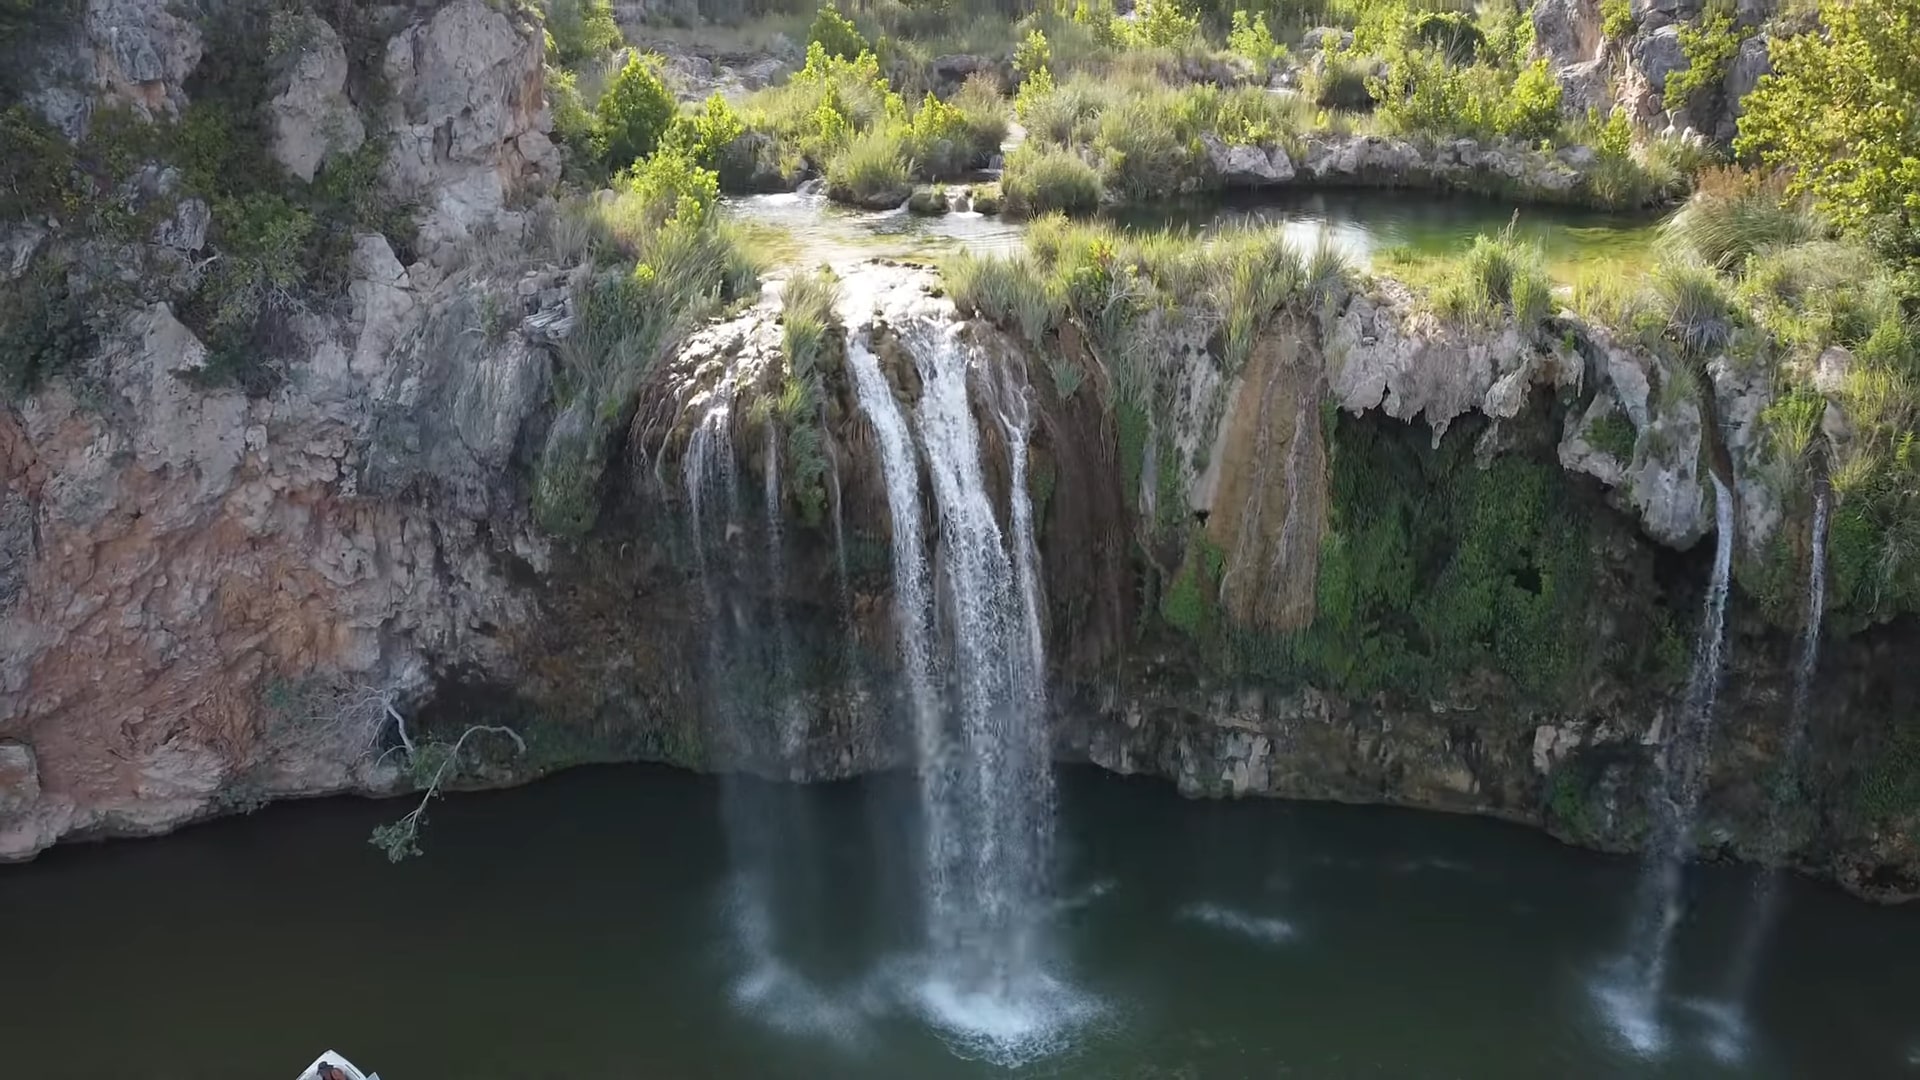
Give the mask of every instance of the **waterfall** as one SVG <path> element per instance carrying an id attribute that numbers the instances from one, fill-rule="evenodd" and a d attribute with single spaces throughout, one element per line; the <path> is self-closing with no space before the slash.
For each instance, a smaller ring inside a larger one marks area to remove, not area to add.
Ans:
<path id="1" fill-rule="evenodd" d="M 1815 492 L 1804 622 L 1795 663 L 1788 734 L 1782 754 L 1780 786 L 1768 803 L 1765 839 L 1769 855 L 1778 861 L 1787 840 L 1782 801 L 1799 787 L 1809 720 L 1811 688 L 1817 664 L 1825 598 L 1827 529 L 1829 514 L 1829 491 L 1823 483 Z M 1732 1061 L 1744 1056 L 1744 1030 L 1740 1019 L 1758 970 L 1759 960 L 1777 918 L 1784 872 L 1777 864 L 1761 869 L 1727 976 L 1728 1021 L 1713 1046 L 1720 1058 Z"/>
<path id="2" fill-rule="evenodd" d="M 1044 654 L 1031 506 L 1026 489 L 1028 413 L 1024 387 L 999 394 L 1000 422 L 1009 439 L 1010 536 L 1003 534 L 985 485 L 978 430 L 968 399 L 969 372 L 988 368 L 988 359 L 965 345 L 944 315 L 915 312 L 895 324 L 920 376 L 922 396 L 911 431 L 862 329 L 850 326 L 848 356 L 859 403 L 875 429 L 892 523 L 896 619 L 913 717 L 923 824 L 923 902 L 929 953 L 914 992 L 924 1012 L 969 1054 L 1012 1065 L 1046 1051 L 1061 1031 L 1092 1008 L 1044 972 L 1040 938 L 1047 900 L 1052 822 L 1052 780 L 1044 702 Z M 938 609 L 922 531 L 919 473 L 912 435 L 917 431 L 931 481 L 941 562 Z M 947 644 L 936 663 L 935 635 Z"/>
<path id="3" fill-rule="evenodd" d="M 1732 495 L 1717 476 L 1713 478 L 1716 507 L 1716 550 L 1704 613 L 1682 707 L 1661 761 L 1646 863 L 1636 897 L 1623 985 L 1608 987 L 1603 995 L 1623 1036 L 1639 1052 L 1659 1050 L 1664 1040 L 1656 1013 L 1665 985 L 1674 934 L 1681 916 L 1681 887 L 1711 742 L 1713 714 L 1722 673 L 1725 648 L 1725 610 L 1729 587 L 1735 525 Z"/>
<path id="4" fill-rule="evenodd" d="M 782 508 L 778 428 L 770 422 L 767 426 L 764 487 L 765 529 L 767 550 L 768 592 L 772 609 L 771 625 L 777 732 L 782 770 L 790 777 L 803 770 L 802 754 L 805 748 L 806 718 L 797 696 L 792 657 L 792 644 L 785 608 L 785 555 L 781 520 Z"/>

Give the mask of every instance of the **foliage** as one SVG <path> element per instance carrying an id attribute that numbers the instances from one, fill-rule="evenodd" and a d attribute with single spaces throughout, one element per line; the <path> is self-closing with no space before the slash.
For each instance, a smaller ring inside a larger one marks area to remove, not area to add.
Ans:
<path id="1" fill-rule="evenodd" d="M 1631 462 L 1637 441 L 1637 434 L 1630 418 L 1617 405 L 1595 420 L 1585 431 L 1586 441 L 1594 448 L 1613 457 L 1623 463 Z"/>
<path id="2" fill-rule="evenodd" d="M 86 321 L 88 307 L 84 297 L 73 296 L 65 273 L 55 266 L 37 267 L 0 294 L 0 399 L 35 391 L 46 379 L 69 369 L 74 361 L 91 353 L 96 340 Z"/>
<path id="3" fill-rule="evenodd" d="M 1548 699 L 1578 692 L 1570 677 L 1579 662 L 1580 627 L 1591 586 L 1587 529 L 1554 465 L 1509 453 L 1482 469 L 1472 462 L 1476 432 L 1455 426 L 1437 449 L 1428 449 L 1425 429 L 1383 420 L 1355 420 L 1341 415 L 1332 430 L 1330 527 L 1321 554 L 1316 621 L 1292 643 L 1296 657 L 1309 671 L 1350 692 L 1429 692 L 1482 665 L 1498 669 L 1527 693 Z"/>
<path id="4" fill-rule="evenodd" d="M 596 115 L 583 103 L 575 73 L 549 64 L 544 70 L 544 90 L 553 121 L 552 133 L 555 140 L 575 162 L 597 157 L 598 151 L 595 142 L 597 127 Z"/>
<path id="5" fill-rule="evenodd" d="M 1687 67 L 1671 72 L 1666 79 L 1663 103 L 1668 110 L 1683 108 L 1701 90 L 1718 85 L 1725 78 L 1728 65 L 1739 49 L 1740 35 L 1734 31 L 1731 17 L 1722 11 L 1707 11 L 1699 24 L 1682 26 L 1679 32 L 1680 47 L 1689 62 Z"/>
<path id="6" fill-rule="evenodd" d="M 903 125 L 877 125 L 851 137 L 827 163 L 826 172 L 829 198 L 863 205 L 884 201 L 896 206 L 907 198 L 911 191 L 910 132 Z"/>
<path id="7" fill-rule="evenodd" d="M 1323 53 L 1317 63 L 1306 71 L 1302 86 L 1303 95 L 1323 109 L 1363 110 L 1373 107 L 1379 91 L 1373 86 L 1365 61 L 1341 52 L 1329 50 Z"/>
<path id="8" fill-rule="evenodd" d="M 834 311 L 839 295 L 839 282 L 831 271 L 824 268 L 813 272 L 795 274 L 785 285 L 781 295 L 782 307 L 783 343 L 790 377 L 805 378 L 815 374 L 827 336 L 828 328 L 834 324 Z"/>
<path id="9" fill-rule="evenodd" d="M 1529 142 L 1547 139 L 1559 132 L 1560 89 L 1543 59 L 1512 72 L 1485 65 L 1457 68 L 1433 50 L 1403 52 L 1391 62 L 1387 76 L 1370 81 L 1372 94 L 1379 102 L 1377 114 L 1388 130 L 1483 137 L 1505 136 Z"/>
<path id="10" fill-rule="evenodd" d="M 1088 213 L 1099 208 L 1103 190 L 1100 173 L 1072 150 L 1054 147 L 1043 148 L 1029 143 L 1019 147 L 1008 157 L 1002 179 L 1002 190 L 1008 212 L 1017 215 L 1035 215 L 1055 211 L 1070 213 Z"/>
<path id="11" fill-rule="evenodd" d="M 1637 28 L 1637 23 L 1633 15 L 1631 0 L 1602 0 L 1601 6 L 1603 34 L 1609 39 L 1617 41 L 1624 41 L 1633 36 Z"/>
<path id="12" fill-rule="evenodd" d="M 1133 19 L 1125 24 L 1124 35 L 1127 42 L 1135 47 L 1150 48 L 1179 48 L 1192 44 L 1199 32 L 1198 18 L 1186 10 L 1179 0 L 1140 0 Z"/>
<path id="13" fill-rule="evenodd" d="M 1457 11 L 1425 11 L 1414 17 L 1412 24 L 1412 37 L 1421 47 L 1433 50 L 1455 64 L 1469 63 L 1486 42 L 1486 37 L 1468 13 Z"/>
<path id="14" fill-rule="evenodd" d="M 1725 348 L 1733 337 L 1735 316 L 1731 302 L 1716 275 L 1704 267 L 1684 262 L 1668 262 L 1656 271 L 1654 285 L 1664 305 L 1667 338 L 1679 347 L 1683 357 L 1701 361 Z"/>
<path id="15" fill-rule="evenodd" d="M 534 514 L 542 528 L 562 536 L 583 536 L 598 517 L 596 493 L 614 425 L 656 359 L 698 321 L 754 289 L 758 269 L 731 228 L 711 211 L 719 182 L 712 172 L 698 168 L 684 152 L 668 147 L 622 181 L 612 199 L 579 208 L 591 259 L 604 268 L 575 288 L 576 327 L 558 349 L 554 394 L 560 414 L 550 429 L 535 469 Z"/>
<path id="16" fill-rule="evenodd" d="M 1687 203 L 1660 227 L 1662 241 L 1721 271 L 1739 268 L 1754 254 L 1770 248 L 1788 246 L 1816 238 L 1822 228 L 1804 201 L 1787 196 L 1787 178 L 1778 174 L 1767 176 L 1730 170 L 1710 171 Z"/>
<path id="17" fill-rule="evenodd" d="M 1744 100 L 1736 151 L 1788 170 L 1793 178 L 1791 192 L 1813 196 L 1823 212 L 1842 228 L 1875 237 L 1883 250 L 1909 260 L 1920 256 L 1920 123 L 1916 123 L 1915 102 L 1920 101 L 1920 19 L 1909 0 L 1823 0 L 1820 18 L 1827 32 L 1773 39 L 1769 52 L 1774 70 Z"/>
<path id="18" fill-rule="evenodd" d="M 982 158 L 967 117 L 957 105 L 942 102 L 930 91 L 914 115 L 908 131 L 908 155 L 921 175 L 931 180 L 956 177 Z"/>
<path id="19" fill-rule="evenodd" d="M 634 54 L 609 84 L 596 106 L 597 132 L 601 158 L 614 170 L 623 169 L 652 153 L 677 113 L 676 100 L 659 75 L 655 59 Z"/>
<path id="20" fill-rule="evenodd" d="M 67 141 L 24 105 L 17 105 L 0 112 L 0 218 L 13 219 L 25 216 L 29 211 L 65 210 L 72 190 L 72 171 L 75 165 L 73 149 Z"/>
<path id="21" fill-rule="evenodd" d="M 1052 54 L 1050 44 L 1043 30 L 1034 27 L 1016 48 L 1013 59 L 1014 69 L 1022 75 L 1030 77 L 1044 71 L 1051 72 Z"/>
<path id="22" fill-rule="evenodd" d="M 1905 717 L 1893 724 L 1885 746 L 1868 758 L 1859 776 L 1855 793 L 1855 804 L 1858 811 L 1871 822 L 1908 817 L 1920 810 L 1920 725 Z"/>
<path id="23" fill-rule="evenodd" d="M 1219 615 L 1217 591 L 1224 564 L 1224 553 L 1201 533 L 1196 531 L 1180 568 L 1161 599 L 1160 614 L 1167 623 L 1191 637 L 1204 641 L 1210 638 Z"/>
<path id="24" fill-rule="evenodd" d="M 663 137 L 663 144 L 683 151 L 704 169 L 719 170 L 725 151 L 747 132 L 746 120 L 720 93 L 715 92 L 708 97 L 699 110 L 682 113 L 676 117 Z"/>
<path id="25" fill-rule="evenodd" d="M 809 50 L 817 43 L 830 58 L 851 61 L 870 51 L 869 44 L 852 22 L 830 4 L 824 4 L 819 10 L 809 30 L 808 39 Z"/>
<path id="26" fill-rule="evenodd" d="M 1524 333 L 1531 333 L 1550 313 L 1551 285 L 1538 244 L 1517 240 L 1511 226 L 1498 236 L 1480 235 L 1444 282 L 1433 294 L 1434 307 L 1443 316 L 1466 324 L 1487 325 L 1510 317 Z"/>
<path id="27" fill-rule="evenodd" d="M 1244 10 L 1235 10 L 1232 14 L 1232 22 L 1227 44 L 1230 51 L 1253 62 L 1257 71 L 1265 73 L 1287 56 L 1286 47 L 1278 43 L 1269 29 L 1264 14 L 1250 14 Z"/>
<path id="28" fill-rule="evenodd" d="M 552 60 L 563 66 L 574 66 L 585 60 L 610 53 L 622 46 L 623 38 L 614 17 L 610 0 L 543 0 L 545 16 L 544 20 Z"/>

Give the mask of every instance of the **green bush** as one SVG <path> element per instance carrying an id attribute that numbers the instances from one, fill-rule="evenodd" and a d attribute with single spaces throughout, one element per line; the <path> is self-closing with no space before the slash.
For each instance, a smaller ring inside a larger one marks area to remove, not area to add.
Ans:
<path id="1" fill-rule="evenodd" d="M 1470 14 L 1456 11 L 1425 11 L 1416 16 L 1412 24 L 1412 36 L 1420 46 L 1434 50 L 1456 64 L 1470 63 L 1487 39 Z"/>
<path id="2" fill-rule="evenodd" d="M 34 392 L 49 378 L 69 370 L 73 362 L 89 354 L 96 345 L 95 337 L 86 321 L 88 307 L 83 298 L 71 295 L 64 270 L 42 265 L 0 293 L 0 395 L 13 396 Z"/>
<path id="3" fill-rule="evenodd" d="M 623 39 L 613 14 L 610 0 L 543 0 L 546 30 L 552 59 L 562 65 L 571 66 L 593 57 L 604 55 L 621 47 Z"/>
<path id="4" fill-rule="evenodd" d="M 1684 354 L 1696 359 L 1705 359 L 1725 348 L 1732 338 L 1734 327 L 1734 310 L 1720 280 L 1710 269 L 1690 263 L 1670 262 L 1656 270 L 1654 285 L 1664 304 L 1668 338 L 1680 347 Z"/>
<path id="5" fill-rule="evenodd" d="M 654 57 L 643 58 L 635 53 L 611 81 L 596 106 L 598 136 L 602 159 L 614 170 L 622 169 L 652 153 L 678 111 L 675 99 L 658 74 Z"/>
<path id="6" fill-rule="evenodd" d="M 1052 63 L 1052 51 L 1047 37 L 1041 29 L 1034 27 L 1016 47 L 1013 60 L 1015 70 L 1023 76 L 1031 77 L 1043 71 L 1050 72 Z"/>
<path id="7" fill-rule="evenodd" d="M 809 31 L 808 39 L 809 47 L 815 44 L 820 45 L 828 57 L 850 61 L 871 50 L 869 44 L 852 22 L 829 3 L 819 9 Z"/>
<path id="8" fill-rule="evenodd" d="M 555 66 L 546 66 L 544 73 L 544 87 L 553 122 L 552 133 L 555 141 L 576 158 L 598 156 L 595 141 L 597 123 L 594 113 L 587 108 L 582 100 L 574 73 Z"/>
<path id="9" fill-rule="evenodd" d="M 1395 132 L 1484 137 L 1504 136 L 1531 142 L 1552 138 L 1559 130 L 1560 89 L 1543 59 L 1513 72 L 1485 65 L 1457 68 L 1435 51 L 1422 50 L 1403 52 L 1391 59 L 1387 77 L 1371 81 L 1372 93 L 1379 102 L 1377 114 L 1383 124 Z"/>
<path id="10" fill-rule="evenodd" d="M 1303 93 L 1318 106 L 1325 109 L 1364 110 L 1374 107 L 1377 94 L 1370 84 L 1366 61 L 1341 52 L 1330 50 L 1322 53 L 1318 62 L 1307 70 L 1303 83 Z"/>
<path id="11" fill-rule="evenodd" d="M 66 214 L 79 207 L 74 181 L 75 160 L 72 145 L 25 106 L 17 105 L 0 112 L 0 218 L 15 219 L 31 213 Z"/>
<path id="12" fill-rule="evenodd" d="M 1874 239 L 1881 250 L 1902 259 L 1920 260 L 1920 124 L 1913 123 L 1913 102 L 1920 99 L 1920 64 L 1915 63 L 1913 16 L 1909 0 L 1822 0 L 1821 21 L 1827 32 L 1773 38 L 1769 51 L 1774 70 L 1745 98 L 1735 148 L 1741 155 L 1756 155 L 1768 165 L 1785 168 L 1793 177 L 1793 192 L 1813 195 L 1821 210 L 1841 227 Z"/>
<path id="13" fill-rule="evenodd" d="M 975 164 L 983 164 L 1000 150 L 1008 134 L 1007 106 L 993 78 L 982 73 L 969 77 L 952 99 L 951 104 L 960 113 L 966 132 L 967 141 L 973 152 Z"/>
<path id="14" fill-rule="evenodd" d="M 1709 11 L 1698 25 L 1683 26 L 1678 33 L 1681 49 L 1689 62 L 1687 67 L 1669 73 L 1665 84 L 1663 103 L 1668 110 L 1681 109 L 1702 89 L 1718 85 L 1725 77 L 1728 66 L 1739 47 L 1740 35 L 1734 31 L 1731 18 L 1723 12 Z"/>
<path id="15" fill-rule="evenodd" d="M 1603 33 L 1609 40 L 1624 41 L 1632 37 L 1637 29 L 1637 23 L 1632 12 L 1631 0 L 1602 0 Z"/>
<path id="16" fill-rule="evenodd" d="M 1454 272 L 1433 294 L 1435 308 L 1444 316 L 1462 323 L 1485 325 L 1509 316 L 1523 332 L 1532 332 L 1551 312 L 1551 285 L 1538 244 L 1517 240 L 1510 228 L 1497 236 L 1479 235 Z"/>
<path id="17" fill-rule="evenodd" d="M 1002 179 L 1002 189 L 1008 212 L 1028 216 L 1054 211 L 1069 213 L 1089 213 L 1099 208 L 1103 190 L 1100 173 L 1072 150 L 1055 147 L 1041 148 L 1028 143 L 1018 148 L 1008 158 Z"/>
<path id="18" fill-rule="evenodd" d="M 827 195 L 836 201 L 874 208 L 898 207 L 911 193 L 910 135 L 905 126 L 891 124 L 876 126 L 852 136 L 826 164 Z"/>
<path id="19" fill-rule="evenodd" d="M 1135 47 L 1179 49 L 1191 45 L 1199 34 L 1199 21 L 1197 16 L 1188 12 L 1179 0 L 1139 0 L 1133 20 L 1123 24 L 1127 42 Z"/>
<path id="20" fill-rule="evenodd" d="M 1235 10 L 1231 17 L 1231 27 L 1228 37 L 1228 47 L 1230 51 L 1253 62 L 1260 73 L 1266 73 L 1287 56 L 1287 49 L 1277 41 L 1269 30 L 1265 16 L 1261 14 L 1251 14 L 1244 10 Z"/>
<path id="21" fill-rule="evenodd" d="M 919 175 L 929 179 L 947 179 L 961 174 L 981 160 L 968 119 L 957 105 L 943 102 L 929 91 L 909 126 L 908 154 Z"/>

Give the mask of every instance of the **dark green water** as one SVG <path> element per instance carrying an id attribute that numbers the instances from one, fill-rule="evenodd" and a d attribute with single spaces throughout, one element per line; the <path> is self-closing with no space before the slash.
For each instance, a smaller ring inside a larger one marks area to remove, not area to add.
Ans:
<path id="1" fill-rule="evenodd" d="M 911 785 L 898 779 L 806 789 L 747 789 L 811 832 L 812 856 L 782 860 L 782 905 L 768 930 L 796 971 L 829 987 L 821 994 L 751 975 L 729 898 L 720 782 L 652 768 L 581 771 L 521 790 L 453 798 L 434 807 L 423 859 L 390 867 L 365 839 L 398 805 L 340 801 L 283 806 L 154 841 L 58 849 L 30 865 L 0 868 L 0 1023 L 10 1071 L 35 1078 L 287 1078 L 327 1046 L 392 1080 L 524 1078 L 911 1077 L 1867 1077 L 1920 1075 L 1920 911 L 1874 908 L 1808 882 L 1791 882 L 1775 943 L 1763 965 L 1743 1065 L 1720 1066 L 1705 1048 L 1713 1027 L 1677 1005 L 1667 1056 L 1639 1060 L 1618 1047 L 1590 993 L 1594 977 L 1617 947 L 1638 864 L 1566 848 L 1527 830 L 1479 820 L 1334 805 L 1185 802 L 1164 785 L 1075 770 L 1063 775 L 1056 975 L 1095 1010 L 1047 1044 L 1052 1052 L 1013 1071 L 967 1059 L 900 1005 L 893 971 L 913 938 Z M 1695 869 L 1689 921 L 1678 932 L 1676 995 L 1713 997 L 1753 878 L 1745 869 Z"/>

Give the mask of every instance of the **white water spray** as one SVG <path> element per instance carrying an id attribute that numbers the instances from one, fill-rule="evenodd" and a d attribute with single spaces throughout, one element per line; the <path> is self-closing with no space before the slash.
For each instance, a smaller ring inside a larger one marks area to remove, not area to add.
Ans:
<path id="1" fill-rule="evenodd" d="M 1811 689 L 1816 670 L 1824 611 L 1829 492 L 1824 484 L 1815 491 L 1805 615 L 1795 667 L 1788 735 L 1783 751 L 1781 784 L 1785 790 L 1776 791 L 1768 804 L 1765 841 L 1771 857 L 1777 860 L 1786 841 L 1782 801 L 1798 786 L 1808 729 Z M 1728 973 L 1726 1021 L 1713 1046 L 1716 1056 L 1731 1063 L 1745 1056 L 1744 1013 L 1758 970 L 1760 957 L 1777 919 L 1784 873 L 1776 864 L 1760 872 Z"/>
<path id="2" fill-rule="evenodd" d="M 1732 495 L 1717 475 L 1714 479 L 1716 514 L 1716 550 L 1700 633 L 1681 711 L 1662 758 L 1653 810 L 1654 823 L 1630 929 L 1628 953 L 1616 980 L 1601 988 L 1601 997 L 1619 1033 L 1637 1053 L 1655 1053 L 1664 1047 L 1665 1037 L 1658 1013 L 1666 982 L 1672 942 L 1682 913 L 1683 868 L 1688 857 L 1711 741 L 1714 711 L 1724 663 L 1726 602 L 1728 597 L 1735 526 Z"/>
<path id="3" fill-rule="evenodd" d="M 924 826 L 924 908 L 931 955 L 908 978 L 920 1007 L 962 1053 L 1010 1065 L 1050 1052 L 1064 1033 L 1094 1011 L 1093 1006 L 1045 973 L 1040 938 L 1047 905 L 1052 817 L 1052 781 L 1044 707 L 1044 655 L 1031 507 L 1025 491 L 1029 414 L 1024 387 L 999 393 L 1000 420 L 1010 445 L 1011 537 L 1003 535 L 986 487 L 967 383 L 980 357 L 965 346 L 944 314 L 913 312 L 894 324 L 921 377 L 922 396 L 916 418 L 937 508 L 943 620 L 936 620 L 933 581 L 922 533 L 919 470 L 907 421 L 860 327 L 850 327 L 848 358 L 858 398 L 876 433 L 892 522 L 896 618 L 914 718 Z M 935 627 L 947 630 L 948 661 L 936 663 Z"/>

